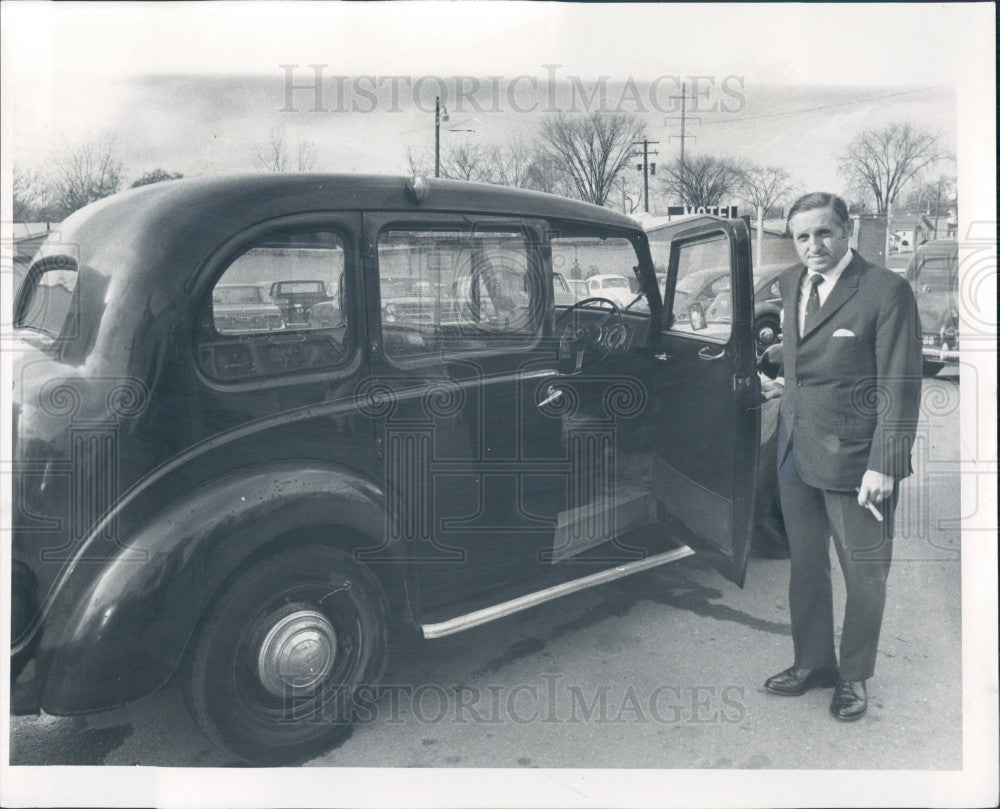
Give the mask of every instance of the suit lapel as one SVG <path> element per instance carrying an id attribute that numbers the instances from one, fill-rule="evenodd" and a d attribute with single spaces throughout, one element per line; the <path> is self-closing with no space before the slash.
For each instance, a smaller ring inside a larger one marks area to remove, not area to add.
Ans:
<path id="1" fill-rule="evenodd" d="M 867 266 L 863 259 L 856 253 L 852 260 L 844 270 L 833 289 L 801 337 L 800 342 L 804 342 L 811 335 L 857 292 L 860 276 Z M 801 294 L 801 282 L 796 297 Z M 796 313 L 798 310 L 798 299 L 796 305 Z"/>

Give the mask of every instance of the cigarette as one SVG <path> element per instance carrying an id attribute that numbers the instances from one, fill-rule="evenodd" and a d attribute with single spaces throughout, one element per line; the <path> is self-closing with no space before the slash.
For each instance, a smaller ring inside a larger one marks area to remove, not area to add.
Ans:
<path id="1" fill-rule="evenodd" d="M 883 516 L 875 506 L 869 502 L 865 502 L 864 505 L 879 522 L 883 522 Z"/>
<path id="2" fill-rule="evenodd" d="M 866 501 L 865 503 L 861 504 L 862 505 L 869 510 L 869 511 L 876 519 L 880 523 L 884 521 L 883 517 L 879 510 L 870 502 Z M 855 491 L 860 493 L 860 488 L 856 487 Z"/>

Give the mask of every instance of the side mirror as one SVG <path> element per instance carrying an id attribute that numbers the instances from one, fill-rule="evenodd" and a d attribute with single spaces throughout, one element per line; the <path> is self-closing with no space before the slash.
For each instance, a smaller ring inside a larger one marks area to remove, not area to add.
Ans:
<path id="1" fill-rule="evenodd" d="M 692 330 L 702 330 L 707 328 L 707 320 L 703 303 L 696 302 L 689 305 L 687 309 Z"/>
<path id="2" fill-rule="evenodd" d="M 781 343 L 775 343 L 767 348 L 758 360 L 757 364 L 758 370 L 770 379 L 780 376 L 782 372 L 783 354 Z"/>

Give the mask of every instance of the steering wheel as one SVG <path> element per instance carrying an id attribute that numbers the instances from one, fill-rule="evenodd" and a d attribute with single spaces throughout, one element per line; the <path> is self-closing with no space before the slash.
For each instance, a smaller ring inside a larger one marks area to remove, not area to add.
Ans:
<path id="1" fill-rule="evenodd" d="M 608 319 L 615 318 L 617 322 L 613 328 L 621 334 L 624 330 L 624 323 L 621 309 L 613 300 L 601 297 L 590 297 L 578 301 L 559 315 L 555 322 L 555 331 L 563 330 L 560 336 L 558 365 L 560 372 L 568 374 L 578 374 L 586 367 L 597 365 L 605 359 L 616 345 L 610 340 L 601 340 Z M 594 308 L 594 303 L 609 306 L 612 310 L 595 323 L 587 323 L 580 316 L 581 310 Z"/>

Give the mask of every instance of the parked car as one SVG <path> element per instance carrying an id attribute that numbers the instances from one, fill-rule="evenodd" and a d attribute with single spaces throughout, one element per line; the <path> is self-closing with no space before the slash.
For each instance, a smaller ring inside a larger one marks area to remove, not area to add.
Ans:
<path id="1" fill-rule="evenodd" d="M 308 325 L 312 316 L 312 310 L 314 305 L 331 300 L 323 280 L 305 280 L 297 279 L 273 282 L 270 288 L 270 297 L 279 308 L 287 327 L 299 327 Z M 287 248 L 281 247 L 282 252 Z"/>
<path id="2" fill-rule="evenodd" d="M 679 306 L 678 319 L 685 319 L 687 315 L 687 308 L 695 304 L 700 304 L 704 307 L 710 307 L 719 295 L 724 293 L 728 295 L 731 287 L 729 266 L 718 266 L 698 270 L 682 276 L 677 281 L 675 293 L 675 312 Z M 665 274 L 660 281 L 661 290 L 666 282 Z"/>
<path id="3" fill-rule="evenodd" d="M 332 744 L 377 692 L 393 624 L 436 638 L 473 627 L 538 603 L 698 553 L 727 577 L 742 585 L 751 538 L 759 448 L 759 385 L 755 367 L 749 234 L 742 219 L 679 223 L 669 248 L 674 277 L 725 264 L 735 302 L 730 323 L 715 323 L 683 302 L 668 279 L 660 296 L 645 235 L 631 219 L 602 208 L 539 193 L 460 182 L 367 176 L 276 175 L 184 179 L 125 191 L 74 213 L 38 251 L 15 302 L 11 699 L 14 713 L 82 714 L 124 704 L 175 681 L 207 738 L 253 764 L 297 760 Z M 613 298 L 554 308 L 552 269 L 585 254 L 620 279 L 638 273 L 646 305 L 626 311 Z M 221 287 L 262 283 L 294 316 L 296 327 L 270 332 L 218 327 L 213 304 Z M 387 317 L 379 284 L 405 264 L 437 301 L 430 309 Z M 58 305 L 36 305 L 55 279 L 70 284 Z M 319 321 L 316 309 L 336 301 L 337 326 Z"/>
<path id="4" fill-rule="evenodd" d="M 579 279 L 566 279 L 566 283 L 576 300 L 580 300 L 588 296 L 587 282 Z"/>
<path id="5" fill-rule="evenodd" d="M 916 246 L 905 275 L 914 290 L 921 320 L 923 347 L 923 373 L 929 376 L 937 373 L 947 364 L 957 365 L 959 358 L 958 265 L 958 243 L 954 240 L 935 240 Z"/>
<path id="6" fill-rule="evenodd" d="M 754 270 L 754 318 L 753 331 L 758 353 L 762 353 L 770 346 L 779 342 L 781 334 L 781 312 L 782 302 L 778 281 L 780 275 L 788 266 L 783 264 L 762 265 Z M 708 289 L 716 295 L 707 311 L 710 320 L 721 322 L 729 322 L 732 317 L 732 297 L 729 291 L 729 277 L 723 277 L 715 281 Z"/>
<path id="7" fill-rule="evenodd" d="M 267 296 L 264 290 L 260 286 L 251 284 L 219 284 L 213 291 L 212 309 L 215 328 L 223 334 L 275 331 L 285 327 L 281 311 Z"/>
<path id="8" fill-rule="evenodd" d="M 912 252 L 898 253 L 891 253 L 886 259 L 886 267 L 896 273 L 904 276 L 912 258 Z"/>
<path id="9" fill-rule="evenodd" d="M 572 306 L 580 299 L 569 282 L 565 279 L 561 273 L 553 273 L 553 286 L 554 302 L 556 306 Z"/>
<path id="10" fill-rule="evenodd" d="M 598 274 L 586 279 L 588 297 L 600 297 L 612 300 L 618 305 L 623 307 L 628 306 L 637 296 L 632 292 L 627 276 L 611 274 Z"/>

